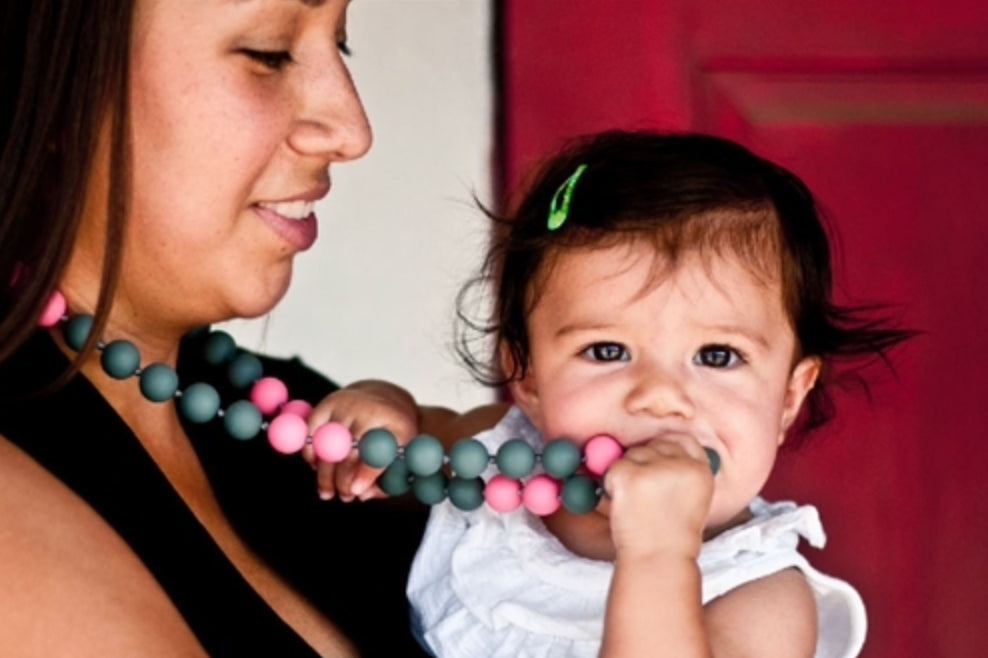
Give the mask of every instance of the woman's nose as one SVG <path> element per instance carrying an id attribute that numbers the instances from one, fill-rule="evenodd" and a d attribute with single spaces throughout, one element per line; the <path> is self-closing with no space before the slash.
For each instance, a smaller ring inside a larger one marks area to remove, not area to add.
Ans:
<path id="1" fill-rule="evenodd" d="M 320 63 L 312 62 L 302 68 L 297 117 L 288 138 L 289 145 L 299 154 L 322 158 L 328 162 L 356 159 L 366 153 L 371 144 L 371 132 L 367 117 L 348 70 L 338 54 L 334 52 Z"/>
<path id="2" fill-rule="evenodd" d="M 632 385 L 626 397 L 626 407 L 631 414 L 648 414 L 660 417 L 673 416 L 690 419 L 694 410 L 693 402 L 684 385 L 683 376 L 676 373 L 673 369 L 654 363 L 638 365 L 635 370 Z"/>

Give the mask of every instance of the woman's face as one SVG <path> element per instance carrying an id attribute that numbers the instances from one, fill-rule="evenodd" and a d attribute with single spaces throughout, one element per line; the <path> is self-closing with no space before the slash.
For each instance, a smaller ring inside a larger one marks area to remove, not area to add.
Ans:
<path id="1" fill-rule="evenodd" d="M 318 227 L 312 205 L 330 191 L 329 163 L 360 157 L 370 146 L 370 128 L 342 57 L 347 0 L 136 0 L 131 56 L 130 111 L 133 149 L 132 195 L 120 299 L 137 318 L 158 315 L 168 320 L 193 323 L 266 313 L 283 295 L 290 281 L 293 256 L 313 245 Z"/>

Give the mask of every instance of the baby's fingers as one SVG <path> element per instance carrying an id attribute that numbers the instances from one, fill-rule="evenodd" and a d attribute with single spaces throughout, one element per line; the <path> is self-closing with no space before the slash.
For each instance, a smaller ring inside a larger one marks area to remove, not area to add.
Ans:
<path id="1" fill-rule="evenodd" d="M 398 457 L 400 440 L 389 430 L 378 427 L 366 429 L 357 424 L 353 433 L 343 425 L 335 423 L 331 429 L 316 428 L 313 439 L 313 449 L 321 460 L 317 467 L 317 485 L 320 496 L 327 499 L 338 495 L 345 503 L 357 499 L 364 500 L 384 495 L 375 485 L 376 479 L 391 462 Z M 359 439 L 352 439 L 362 431 Z"/>
<path id="2" fill-rule="evenodd" d="M 353 454 L 340 462 L 334 462 L 318 461 L 316 468 L 317 491 L 320 498 L 327 500 L 337 496 L 345 502 L 351 502 L 355 499 L 366 500 L 378 493 L 374 483 L 381 470 L 371 468 L 361 462 L 355 450 Z"/>
<path id="3" fill-rule="evenodd" d="M 380 488 L 376 486 L 376 480 L 380 476 L 384 469 L 372 467 L 358 460 L 356 466 L 350 475 L 350 480 L 348 484 L 350 494 L 356 498 L 362 501 L 385 496 L 384 492 Z"/>

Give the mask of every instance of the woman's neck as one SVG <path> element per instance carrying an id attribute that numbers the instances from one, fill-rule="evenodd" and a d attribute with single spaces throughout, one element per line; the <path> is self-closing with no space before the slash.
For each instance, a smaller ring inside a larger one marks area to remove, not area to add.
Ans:
<path id="1" fill-rule="evenodd" d="M 146 446 L 150 451 L 153 443 L 166 445 L 174 443 L 175 437 L 184 436 L 174 402 L 170 401 L 159 403 L 149 401 L 142 394 L 136 377 L 119 380 L 108 375 L 100 363 L 100 351 L 94 349 L 88 353 L 79 365 L 79 373 L 85 377 Z M 147 341 L 117 330 L 111 324 L 103 335 L 106 341 L 122 338 L 132 341 L 141 353 L 141 367 L 154 362 L 164 362 L 174 367 L 178 354 L 178 341 Z M 78 356 L 65 342 L 57 326 L 52 331 L 55 342 L 71 361 Z"/>

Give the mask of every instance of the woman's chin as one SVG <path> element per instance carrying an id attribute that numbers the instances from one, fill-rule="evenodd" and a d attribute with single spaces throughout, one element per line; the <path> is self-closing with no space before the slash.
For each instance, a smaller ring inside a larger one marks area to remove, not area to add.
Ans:
<path id="1" fill-rule="evenodd" d="M 263 281 L 256 281 L 252 284 L 240 287 L 230 301 L 229 308 L 230 317 L 224 319 L 233 319 L 237 318 L 250 319 L 262 316 L 274 309 L 287 293 L 291 279 L 291 273 L 290 268 L 284 276 L 273 277 Z"/>
<path id="2" fill-rule="evenodd" d="M 255 299 L 245 302 L 236 305 L 230 319 L 238 318 L 241 319 L 252 319 L 263 316 L 271 312 L 283 298 L 283 294 L 264 300 L 259 300 Z"/>

